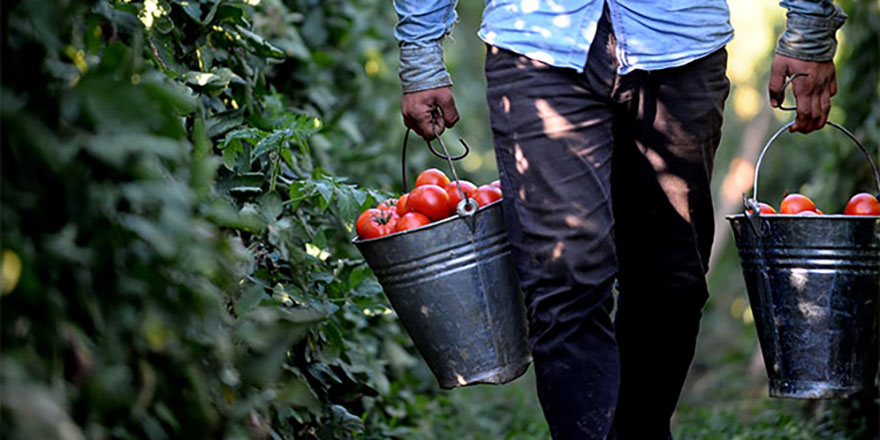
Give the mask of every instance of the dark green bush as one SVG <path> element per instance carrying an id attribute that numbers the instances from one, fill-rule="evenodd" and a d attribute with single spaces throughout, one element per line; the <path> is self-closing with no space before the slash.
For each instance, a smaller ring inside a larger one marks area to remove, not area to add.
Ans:
<path id="1" fill-rule="evenodd" d="M 360 189 L 318 165 L 335 163 L 329 153 L 311 150 L 308 139 L 318 134 L 323 143 L 359 138 L 339 105 L 321 99 L 357 100 L 357 95 L 333 96 L 317 72 L 333 64 L 332 55 L 312 53 L 294 37 L 298 23 L 281 22 L 277 47 L 255 32 L 254 20 L 267 30 L 275 18 L 298 20 L 283 4 L 268 2 L 260 10 L 240 1 L 72 1 L 62 2 L 31 1 L 3 4 L 2 219 L 4 261 L 2 309 L 2 436 L 16 438 L 344 438 L 355 435 L 378 439 L 406 433 L 414 421 L 405 407 L 416 400 L 412 393 L 400 398 L 402 380 L 426 392 L 434 388 L 382 298 L 378 284 L 348 242 L 357 213 L 383 195 Z M 281 97 L 267 77 L 269 65 L 282 63 L 274 78 L 293 92 Z M 344 71 L 364 59 L 347 53 L 350 63 L 337 76 L 365 79 Z M 357 40 L 367 29 L 346 34 Z"/>

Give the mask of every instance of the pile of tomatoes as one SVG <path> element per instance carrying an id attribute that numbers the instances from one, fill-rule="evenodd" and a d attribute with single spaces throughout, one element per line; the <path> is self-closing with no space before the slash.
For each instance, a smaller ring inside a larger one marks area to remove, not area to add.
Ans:
<path id="1" fill-rule="evenodd" d="M 801 194 L 793 193 L 785 197 L 781 203 L 779 213 L 782 214 L 792 214 L 808 216 L 825 214 L 816 207 L 812 200 Z M 868 193 L 859 193 L 852 197 L 847 204 L 844 213 L 845 215 L 880 216 L 880 203 L 877 198 Z M 764 215 L 773 214 L 777 214 L 776 209 L 766 203 L 760 202 L 760 214 Z"/>
<path id="2" fill-rule="evenodd" d="M 440 170 L 433 168 L 421 172 L 416 181 L 416 187 L 410 192 L 396 199 L 392 198 L 379 203 L 377 207 L 368 209 L 359 215 L 356 224 L 356 229 L 359 239 L 370 239 L 423 226 L 436 221 L 442 220 L 454 214 L 462 199 L 458 184 L 454 183 Z M 461 190 L 481 208 L 502 198 L 501 184 L 498 180 L 478 187 L 472 183 L 465 180 L 460 180 Z"/>

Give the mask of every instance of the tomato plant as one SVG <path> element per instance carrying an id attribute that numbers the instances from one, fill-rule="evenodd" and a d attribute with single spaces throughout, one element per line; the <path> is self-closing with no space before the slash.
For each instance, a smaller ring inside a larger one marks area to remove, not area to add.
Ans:
<path id="1" fill-rule="evenodd" d="M 423 214 L 433 221 L 441 220 L 449 216 L 452 212 L 449 208 L 449 198 L 445 189 L 439 186 L 431 184 L 418 186 L 411 191 L 407 199 L 407 206 L 411 211 L 415 211 Z"/>
<path id="2" fill-rule="evenodd" d="M 450 182 L 450 179 L 440 170 L 435 168 L 431 168 L 420 173 L 416 180 L 416 186 L 431 185 L 436 185 L 442 188 L 446 186 L 446 184 Z"/>
<path id="3" fill-rule="evenodd" d="M 880 215 L 880 202 L 872 195 L 868 193 L 859 193 L 852 197 L 847 203 L 844 214 L 847 215 Z"/>

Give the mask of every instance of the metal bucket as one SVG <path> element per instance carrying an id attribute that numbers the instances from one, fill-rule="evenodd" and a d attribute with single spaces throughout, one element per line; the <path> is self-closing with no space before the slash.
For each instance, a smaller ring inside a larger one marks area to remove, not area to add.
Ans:
<path id="1" fill-rule="evenodd" d="M 847 398 L 873 385 L 877 367 L 878 300 L 880 296 L 880 216 L 809 215 L 761 215 L 757 203 L 757 185 L 760 163 L 771 143 L 793 123 L 789 123 L 776 132 L 764 148 L 756 165 L 753 197 L 745 203 L 748 207 L 743 214 L 729 216 L 741 258 L 745 281 L 769 378 L 769 394 L 773 397 L 812 399 L 829 398 Z M 847 134 L 867 156 L 880 189 L 880 176 L 871 157 L 853 135 L 838 124 L 828 123 Z"/>
<path id="2" fill-rule="evenodd" d="M 528 347 L 524 304 L 521 291 L 513 268 L 504 223 L 501 203 L 497 202 L 465 215 L 457 215 L 419 228 L 369 240 L 353 240 L 377 277 L 398 316 L 442 388 L 448 389 L 478 383 L 502 384 L 514 380 L 525 372 L 531 360 Z"/>

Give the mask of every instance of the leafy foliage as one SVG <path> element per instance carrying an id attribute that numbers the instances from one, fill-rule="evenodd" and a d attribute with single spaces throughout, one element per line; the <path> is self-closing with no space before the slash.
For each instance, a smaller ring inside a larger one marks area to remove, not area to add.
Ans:
<path id="1" fill-rule="evenodd" d="M 349 243 L 355 213 L 387 195 L 352 184 L 387 190 L 398 189 L 400 124 L 391 3 L 385 0 L 69 0 L 62 2 L 12 0 L 1 7 L 3 73 L 0 97 L 3 258 L 0 339 L 0 436 L 7 438 L 366 438 L 547 438 L 530 382 L 441 394 L 389 309 L 374 278 Z M 876 146 L 878 101 L 863 98 L 876 95 L 877 51 L 846 49 L 877 46 L 877 4 L 843 2 L 850 15 L 840 64 L 841 114 L 831 114 Z M 682 412 L 681 438 L 712 438 L 718 432 L 747 438 L 840 438 L 836 418 L 804 423 L 800 414 L 769 408 Z M 810 182 L 828 201 L 869 181 L 862 162 L 843 143 L 809 139 L 808 154 L 788 155 L 790 162 L 767 162 L 770 192 L 795 182 Z M 470 110 L 485 116 L 480 88 L 479 52 L 451 40 L 450 63 L 457 79 L 464 129 L 486 132 L 485 117 L 467 117 Z M 745 363 L 755 343 L 753 329 L 736 327 L 743 349 L 719 361 Z M 476 26 L 479 4 L 462 4 L 463 25 Z M 425 151 L 410 150 L 410 176 L 430 159 Z M 729 396 L 742 394 L 731 386 L 718 391 Z M 842 177 L 836 170 L 859 169 Z M 749 413 L 752 427 L 740 422 Z"/>
<path id="2" fill-rule="evenodd" d="M 272 16 L 240 1 L 78 1 L 50 8 L 45 2 L 20 2 L 4 6 L 3 63 L 18 67 L 4 75 L 2 89 L 3 195 L 4 264 L 14 259 L 22 264 L 18 280 L 4 276 L 2 385 L 3 435 L 20 438 L 346 438 L 356 435 L 385 438 L 411 432 L 413 391 L 431 392 L 436 389 L 380 294 L 381 289 L 349 243 L 356 214 L 384 194 L 361 189 L 317 165 L 328 160 L 310 146 L 310 140 L 358 138 L 342 107 L 318 104 L 335 96 L 323 84 L 281 96 L 267 78 L 268 66 L 296 59 L 290 68 L 300 80 L 328 68 L 330 61 L 310 52 L 296 37 L 297 23 L 284 23 L 285 38 L 272 42 L 257 32 L 251 16 L 268 28 Z M 289 99 L 331 121 L 289 110 Z M 281 3 L 266 2 L 265 10 L 286 8 Z M 285 20 L 301 16 L 284 9 Z"/>

